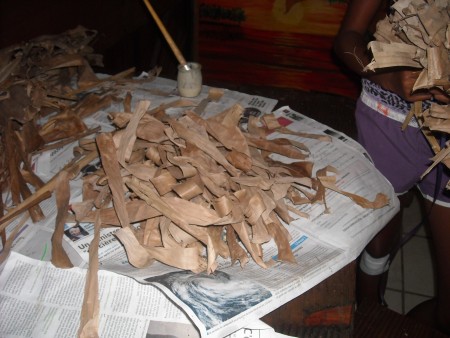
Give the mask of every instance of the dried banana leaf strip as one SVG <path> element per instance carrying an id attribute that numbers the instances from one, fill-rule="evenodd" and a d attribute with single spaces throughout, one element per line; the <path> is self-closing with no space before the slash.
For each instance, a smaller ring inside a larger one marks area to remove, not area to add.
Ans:
<path id="1" fill-rule="evenodd" d="M 149 255 L 151 257 L 161 262 L 174 267 L 185 270 L 190 270 L 195 273 L 199 273 L 203 271 L 207 268 L 207 264 L 205 260 L 201 255 L 201 253 L 199 249 L 195 247 L 190 247 L 186 248 L 178 247 L 167 248 L 161 247 L 151 247 L 143 246 Z"/>
<path id="2" fill-rule="evenodd" d="M 427 76 L 428 84 L 430 88 L 434 86 L 441 86 L 448 85 L 450 80 L 449 79 L 450 69 L 449 50 L 443 45 L 435 47 L 429 47 L 427 50 L 427 56 L 428 60 L 427 69 Z"/>
<path id="3" fill-rule="evenodd" d="M 150 179 L 151 182 L 161 196 L 162 196 L 171 191 L 172 191 L 172 189 L 177 183 L 176 179 L 172 175 L 167 169 L 163 169 L 156 174 L 156 176 Z"/>
<path id="4" fill-rule="evenodd" d="M 147 219 L 143 222 L 141 222 L 141 226 L 137 230 L 137 235 L 139 242 L 145 246 L 154 247 L 159 247 L 163 246 L 162 238 L 161 233 L 159 226 L 160 222 L 160 217 L 151 218 Z"/>
<path id="5" fill-rule="evenodd" d="M 27 90 L 26 86 L 18 84 L 12 84 L 8 89 L 8 98 L 0 101 L 0 126 L 6 126 L 9 120 L 13 120 L 17 121 L 22 124 L 32 120 L 35 117 L 36 113 L 35 111 L 31 111 L 30 108 L 32 103 Z"/>
<path id="6" fill-rule="evenodd" d="M 449 157 L 450 153 L 450 141 L 446 141 L 445 147 L 443 147 L 439 153 L 438 153 L 431 159 L 433 162 L 421 176 L 421 180 L 426 175 L 441 162 L 450 161 Z M 448 162 L 447 162 L 446 166 L 449 166 Z"/>
<path id="7" fill-rule="evenodd" d="M 23 154 L 29 154 L 37 150 L 42 148 L 45 144 L 44 140 L 42 138 L 39 133 L 38 127 L 35 121 L 31 120 L 22 125 L 22 127 L 20 130 L 16 130 L 16 135 L 19 145 L 20 143 L 20 148 Z M 24 163 L 29 162 L 24 160 L 24 156 L 22 154 L 22 158 L 24 161 Z"/>
<path id="8" fill-rule="evenodd" d="M 237 104 L 236 104 L 225 110 L 224 111 L 209 118 L 208 121 L 214 121 L 224 126 L 233 127 L 239 125 L 239 121 L 240 121 L 243 115 L 244 109 L 241 105 Z"/>
<path id="9" fill-rule="evenodd" d="M 10 189 L 13 202 L 19 204 L 21 200 L 29 198 L 32 194 L 31 190 L 28 184 L 30 184 L 36 189 L 37 189 L 43 186 L 43 182 L 34 174 L 33 174 L 29 160 L 24 152 L 21 142 L 17 136 L 17 133 L 12 130 L 13 121 L 9 121 L 8 126 L 5 132 L 5 155 L 8 160 L 8 166 L 10 178 Z M 28 211 L 33 222 L 37 222 L 45 218 L 44 214 L 39 205 L 29 207 Z"/>
<path id="10" fill-rule="evenodd" d="M 84 123 L 76 113 L 69 109 L 65 111 L 58 114 L 41 127 L 39 131 L 39 134 L 46 143 L 48 143 L 63 139 L 69 137 L 74 137 L 79 134 L 83 133 L 88 129 Z"/>
<path id="11" fill-rule="evenodd" d="M 176 179 L 180 180 L 183 179 L 195 177 L 198 177 L 198 172 L 196 168 L 189 163 L 189 159 L 185 157 L 179 156 L 175 156 L 171 153 L 167 153 L 167 158 L 170 163 L 174 165 L 174 167 L 168 167 L 168 169 Z M 179 171 L 175 169 L 178 167 Z"/>
<path id="12" fill-rule="evenodd" d="M 307 154 L 305 154 L 293 146 L 292 140 L 285 139 L 281 139 L 269 140 L 254 136 L 249 134 L 245 134 L 249 146 L 253 147 L 273 153 L 279 154 L 287 157 L 292 159 L 303 160 L 307 158 Z"/>
<path id="13" fill-rule="evenodd" d="M 71 107 L 81 119 L 84 119 L 95 113 L 99 111 L 104 110 L 112 105 L 113 103 L 118 101 L 117 97 L 113 95 L 108 95 L 100 96 L 94 93 L 88 94 L 75 105 Z"/>
<path id="14" fill-rule="evenodd" d="M 432 102 L 430 108 L 429 113 L 431 117 L 439 118 L 444 119 L 450 119 L 450 105 L 445 105 L 437 104 L 436 102 Z"/>
<path id="15" fill-rule="evenodd" d="M 40 69 L 41 72 L 45 72 L 49 70 L 60 68 L 75 67 L 83 66 L 84 64 L 85 58 L 78 54 L 59 54 L 61 55 L 56 55 L 42 60 L 34 64 L 36 66 Z"/>
<path id="16" fill-rule="evenodd" d="M 435 1 L 434 6 L 417 6 L 416 10 L 419 18 L 426 32 L 431 39 L 431 42 L 438 46 L 445 41 L 443 39 L 449 20 L 449 15 L 444 6 L 440 7 L 439 5 L 439 1 Z M 448 6 L 448 1 L 446 5 Z"/>
<path id="17" fill-rule="evenodd" d="M 233 202 L 229 196 L 224 195 L 220 197 L 213 200 L 212 201 L 214 209 L 215 209 L 219 216 L 223 217 L 229 215 L 231 212 L 233 208 Z"/>
<path id="18" fill-rule="evenodd" d="M 348 197 L 356 203 L 364 208 L 369 208 L 376 209 L 381 208 L 389 204 L 389 201 L 386 195 L 378 193 L 373 201 L 371 201 L 361 196 L 339 189 L 336 185 L 336 176 L 327 176 L 326 173 L 329 172 L 336 173 L 336 169 L 328 165 L 317 177 L 323 186 L 328 189 L 332 190 L 341 194 Z"/>
<path id="19" fill-rule="evenodd" d="M 285 227 L 279 221 L 277 217 L 274 213 L 271 213 L 272 217 L 272 222 L 266 226 L 271 236 L 276 244 L 278 251 L 277 260 L 285 262 L 297 263 L 296 259 L 291 249 L 289 241 L 290 240 L 290 236 Z"/>
<path id="20" fill-rule="evenodd" d="M 173 247 L 173 246 L 177 247 L 179 246 L 184 247 L 188 247 L 192 246 L 196 244 L 202 245 L 196 238 L 180 228 L 169 219 L 164 216 L 160 222 L 160 229 L 162 236 L 162 242 L 164 243 L 163 247 Z"/>
<path id="21" fill-rule="evenodd" d="M 234 265 L 236 261 L 240 262 L 241 267 L 243 267 L 249 262 L 249 258 L 247 253 L 246 252 L 239 243 L 238 240 L 237 234 L 233 227 L 234 226 L 228 225 L 226 227 L 226 241 L 228 245 L 230 253 L 231 264 Z"/>
<path id="22" fill-rule="evenodd" d="M 143 122 L 139 124 L 136 130 L 136 136 L 147 141 L 157 143 L 161 143 L 168 140 L 168 136 L 165 134 L 164 130 L 166 127 L 164 123 L 157 119 L 152 116 L 148 116 Z"/>
<path id="23" fill-rule="evenodd" d="M 64 228 L 69 208 L 70 194 L 69 175 L 66 171 L 62 171 L 57 177 L 56 181 L 55 198 L 56 196 L 57 213 L 55 223 L 55 229 L 52 238 L 52 256 L 51 261 L 54 266 L 61 268 L 71 268 L 73 265 L 70 260 L 62 245 L 62 243 L 64 232 Z"/>
<path id="24" fill-rule="evenodd" d="M 124 246 L 127 254 L 128 260 L 132 266 L 139 268 L 143 268 L 149 265 L 154 261 L 148 251 L 140 244 L 135 235 L 131 227 L 123 227 L 116 231 L 115 235 Z"/>
<path id="25" fill-rule="evenodd" d="M 248 189 L 244 189 L 239 191 L 235 192 L 236 197 L 238 198 L 240 203 L 236 206 L 241 209 L 244 214 L 246 218 L 245 220 L 246 224 L 250 225 L 250 231 L 251 231 L 249 239 L 250 239 L 251 243 L 255 243 L 260 244 L 268 242 L 271 238 L 261 218 L 262 213 L 266 210 L 262 197 L 258 194 L 254 194 Z"/>
<path id="26" fill-rule="evenodd" d="M 179 122 L 172 119 L 169 122 L 169 123 L 179 136 L 188 142 L 194 144 L 201 150 L 207 154 L 216 161 L 220 164 L 233 176 L 239 176 L 240 171 L 238 170 L 227 161 L 225 157 L 210 140 L 187 128 Z"/>
<path id="27" fill-rule="evenodd" d="M 261 190 L 253 188 L 250 188 L 251 192 L 255 195 L 257 194 L 261 198 L 263 202 L 265 207 L 263 213 L 262 211 L 261 217 L 265 224 L 268 224 L 270 221 L 270 214 L 271 216 L 273 210 L 275 210 L 277 206 L 276 202 L 273 198 L 273 194 L 270 192 L 261 191 Z"/>
<path id="28" fill-rule="evenodd" d="M 238 220 L 233 220 L 230 216 L 220 217 L 214 209 L 208 208 L 196 203 L 176 197 L 166 197 L 162 196 L 161 200 L 179 213 L 188 224 L 192 224 L 202 226 L 217 225 L 221 225 L 228 224 L 234 221 L 240 221 Z"/>
<path id="29" fill-rule="evenodd" d="M 157 175 L 158 168 L 150 163 L 146 162 L 142 163 L 136 163 L 128 164 L 126 165 L 126 169 L 127 173 L 132 175 L 140 179 L 140 180 L 149 181 Z"/>
<path id="30" fill-rule="evenodd" d="M 228 247 L 226 242 L 223 239 L 224 230 L 225 226 L 211 226 L 207 228 L 207 229 L 214 246 L 217 255 L 222 257 L 222 258 L 226 259 L 230 258 L 230 251 Z"/>
<path id="31" fill-rule="evenodd" d="M 245 137 L 241 131 L 238 126 L 227 126 L 219 123 L 212 120 L 206 120 L 207 128 L 208 133 L 216 139 L 224 146 L 229 150 L 235 150 L 246 155 L 246 156 L 251 157 L 249 149 Z"/>
<path id="32" fill-rule="evenodd" d="M 126 205 L 124 195 L 124 183 L 121 174 L 115 145 L 111 133 L 101 133 L 96 138 L 96 140 L 99 150 L 103 167 L 108 178 L 108 184 L 111 190 L 113 201 L 118 218 L 122 227 L 128 227 L 130 223 L 128 214 L 126 210 Z"/>
<path id="33" fill-rule="evenodd" d="M 204 227 L 197 227 L 193 225 L 189 225 L 185 220 L 182 214 L 177 210 L 173 208 L 160 198 L 152 188 L 134 178 L 126 182 L 127 186 L 148 204 L 162 213 L 166 217 L 172 220 L 179 227 L 191 235 L 195 237 L 205 245 L 207 249 L 208 267 L 208 272 L 212 272 L 215 265 L 215 253 L 212 241 L 209 235 Z"/>
<path id="34" fill-rule="evenodd" d="M 449 134 L 450 132 L 450 105 L 440 105 L 432 102 L 430 109 L 426 110 L 422 112 L 423 121 L 422 128 L 424 133 L 426 130 L 442 132 Z M 435 143 L 435 148 L 439 150 L 437 141 L 433 143 Z"/>
<path id="35" fill-rule="evenodd" d="M 450 134 L 450 120 L 434 119 L 428 119 L 423 125 L 423 126 L 428 128 L 432 131 L 444 132 L 445 133 Z"/>
<path id="36" fill-rule="evenodd" d="M 125 206 L 129 217 L 130 223 L 135 223 L 139 222 L 156 217 L 161 216 L 162 213 L 150 206 L 142 200 L 131 200 L 126 202 Z M 113 206 L 109 208 L 102 208 L 97 212 L 100 212 L 102 223 L 102 227 L 121 226 L 117 213 Z M 80 214 L 76 203 L 72 204 L 72 209 L 75 213 L 76 219 L 79 222 L 94 222 L 95 218 L 95 211 L 91 211 L 83 215 Z"/>
<path id="37" fill-rule="evenodd" d="M 369 44 L 369 48 L 373 55 L 373 59 L 364 69 L 364 71 L 373 71 L 378 68 L 396 67 L 397 66 L 417 68 L 422 68 L 422 65 L 416 60 L 416 54 L 419 53 L 416 46 L 400 43 L 393 42 L 388 44 L 377 41 L 371 41 Z"/>
<path id="38" fill-rule="evenodd" d="M 99 264 L 98 257 L 98 251 L 100 235 L 100 226 L 101 222 L 99 214 L 97 214 L 94 224 L 94 237 L 90 243 L 89 252 L 89 262 L 85 285 L 84 296 L 80 317 L 80 326 L 78 332 L 78 338 L 95 338 L 99 337 L 98 332 L 99 323 L 100 305 L 99 296 L 98 273 Z"/>
<path id="39" fill-rule="evenodd" d="M 8 123 L 5 132 L 5 136 L 1 139 L 4 139 L 4 143 L 5 159 L 7 159 L 7 165 L 9 177 L 9 187 L 11 195 L 12 202 L 16 205 L 20 204 L 21 198 L 21 186 L 24 182 L 20 172 L 20 164 L 19 155 L 16 150 L 15 137 L 13 126 L 13 121 L 8 121 Z"/>
<path id="40" fill-rule="evenodd" d="M 286 134 L 293 135 L 305 138 L 315 139 L 324 142 L 331 142 L 332 140 L 331 136 L 327 135 L 319 134 L 310 134 L 312 133 L 299 132 L 293 131 L 285 127 L 281 127 L 276 130 L 276 131 L 282 134 Z M 308 151 L 307 147 L 304 151 Z"/>
<path id="41" fill-rule="evenodd" d="M 260 176 L 242 176 L 240 177 L 235 177 L 231 178 L 231 180 L 239 184 L 240 186 L 257 187 L 263 190 L 269 190 L 275 182 L 275 180 L 266 179 Z"/>
<path id="42" fill-rule="evenodd" d="M 10 76 L 17 71 L 22 59 L 20 55 L 15 55 L 13 59 L 11 59 L 11 57 L 10 53 L 8 53 L 2 50 L 0 50 L 0 66 L 1 64 L 0 73 L 0 89 L 2 88 L 6 88 L 7 84 L 5 83 Z M 4 61 L 7 60 L 6 62 Z"/>
<path id="43" fill-rule="evenodd" d="M 76 161 L 75 160 L 70 163 L 59 173 L 55 176 L 43 186 L 36 191 L 29 197 L 7 213 L 2 217 L 0 219 L 0 232 L 4 230 L 6 226 L 6 222 L 16 217 L 23 212 L 32 206 L 39 203 L 44 200 L 49 198 L 54 190 L 56 186 L 56 182 L 59 175 L 63 171 L 69 173 L 69 179 L 71 179 L 77 175 L 83 167 L 91 162 L 99 156 L 96 152 L 92 151 L 85 156 L 80 159 Z"/>
<path id="44" fill-rule="evenodd" d="M 289 210 L 286 203 L 284 198 L 282 198 L 274 201 L 276 205 L 274 210 L 279 217 L 287 224 L 291 224 L 289 223 L 293 221 L 293 218 L 289 215 Z"/>
<path id="45" fill-rule="evenodd" d="M 204 190 L 204 185 L 199 176 L 195 176 L 194 178 L 187 179 L 187 180 L 172 187 L 172 190 L 176 192 L 178 196 L 185 200 L 190 200 L 193 198 L 202 194 Z"/>
<path id="46" fill-rule="evenodd" d="M 263 268 L 267 268 L 269 266 L 263 260 L 260 254 L 259 255 L 259 250 L 258 246 L 250 241 L 251 236 L 247 227 L 244 222 L 241 222 L 232 224 L 233 229 L 237 233 L 240 240 L 251 256 L 256 263 Z M 241 262 L 242 265 L 242 261 Z"/>
<path id="47" fill-rule="evenodd" d="M 288 164 L 270 159 L 268 159 L 267 162 L 271 169 L 273 167 L 280 171 L 280 168 L 286 169 L 291 176 L 296 177 L 305 177 L 309 178 L 313 176 L 312 175 L 314 163 L 310 161 L 301 161 L 293 162 Z"/>
<path id="48" fill-rule="evenodd" d="M 230 163 L 238 169 L 241 170 L 246 173 L 250 171 L 252 168 L 253 162 L 252 158 L 241 152 L 237 151 L 234 149 L 227 153 L 226 158 Z"/>
<path id="49" fill-rule="evenodd" d="M 2 265 L 9 256 L 12 246 L 13 243 L 16 238 L 17 234 L 21 231 L 29 217 L 29 215 L 28 214 L 24 214 L 21 219 L 11 232 L 8 237 L 4 242 L 2 236 L 2 246 L 3 244 L 2 250 L 0 253 L 0 265 Z M 9 224 L 11 221 L 7 223 Z"/>
<path id="50" fill-rule="evenodd" d="M 128 162 L 130 158 L 133 147 L 136 140 L 136 130 L 141 119 L 147 111 L 150 105 L 150 101 L 143 100 L 139 102 L 136 108 L 135 112 L 131 118 L 124 132 L 121 137 L 120 144 L 118 150 L 118 159 L 122 166 L 126 167 L 126 161 Z"/>

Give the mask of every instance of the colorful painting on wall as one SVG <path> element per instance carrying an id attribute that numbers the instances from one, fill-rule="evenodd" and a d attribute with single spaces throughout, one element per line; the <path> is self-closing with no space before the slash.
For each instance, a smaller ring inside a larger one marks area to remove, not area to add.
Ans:
<path id="1" fill-rule="evenodd" d="M 199 60 L 202 64 L 205 81 L 211 80 L 229 83 L 236 83 L 289 88 L 330 93 L 352 97 L 356 97 L 359 91 L 357 82 L 350 78 L 338 64 L 332 52 L 332 44 L 347 6 L 347 0 L 249 0 L 245 1 L 229 0 L 199 0 Z"/>

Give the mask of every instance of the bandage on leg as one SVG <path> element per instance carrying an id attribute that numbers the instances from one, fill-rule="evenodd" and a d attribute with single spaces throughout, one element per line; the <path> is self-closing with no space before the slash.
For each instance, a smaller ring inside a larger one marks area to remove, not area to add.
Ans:
<path id="1" fill-rule="evenodd" d="M 389 269 L 389 255 L 379 258 L 372 257 L 365 249 L 361 256 L 360 263 L 360 269 L 365 273 L 372 276 L 379 275 L 383 273 Z"/>

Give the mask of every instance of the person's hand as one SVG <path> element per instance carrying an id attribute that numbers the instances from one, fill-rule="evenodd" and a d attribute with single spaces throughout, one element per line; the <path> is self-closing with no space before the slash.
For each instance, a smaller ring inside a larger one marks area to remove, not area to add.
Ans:
<path id="1" fill-rule="evenodd" d="M 443 90 L 439 88 L 432 88 L 430 89 L 430 93 L 436 101 L 437 101 L 444 104 L 449 104 L 450 102 L 450 96 L 448 92 L 448 88 L 444 87 L 444 90 Z"/>
<path id="2" fill-rule="evenodd" d="M 405 100 L 411 102 L 428 100 L 432 98 L 433 94 L 427 90 L 422 90 L 412 93 L 412 90 L 417 79 L 421 71 L 413 70 L 403 70 L 387 71 L 381 70 L 380 72 L 367 76 L 370 80 L 380 85 L 384 89 L 395 93 L 401 97 Z"/>

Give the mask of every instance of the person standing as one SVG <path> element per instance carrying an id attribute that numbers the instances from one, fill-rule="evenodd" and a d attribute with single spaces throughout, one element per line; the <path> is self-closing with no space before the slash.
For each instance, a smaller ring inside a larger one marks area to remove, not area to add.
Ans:
<path id="1" fill-rule="evenodd" d="M 411 108 L 412 102 L 422 101 L 425 108 L 433 100 L 443 104 L 449 104 L 450 98 L 446 92 L 438 88 L 434 88 L 413 92 L 412 88 L 421 70 L 402 67 L 393 67 L 368 71 L 363 70 L 371 60 L 367 44 L 373 37 L 377 22 L 386 16 L 392 4 L 382 0 L 350 0 L 347 10 L 334 43 L 335 53 L 349 69 L 361 77 L 361 93 L 356 105 L 355 116 L 358 133 L 358 140 L 367 150 L 380 172 L 391 182 L 400 201 L 400 211 L 368 244 L 360 257 L 357 275 L 357 303 L 367 299 L 371 301 L 382 302 L 390 258 L 401 237 L 402 211 L 409 201 L 408 194 L 412 188 L 417 187 L 421 193 L 435 251 L 437 274 L 437 294 L 435 298 L 420 304 L 407 314 L 450 335 L 450 192 L 444 188 L 450 177 L 448 168 L 435 169 L 421 180 L 421 176 L 429 166 L 434 154 L 414 118 L 404 131 L 401 126 Z"/>

